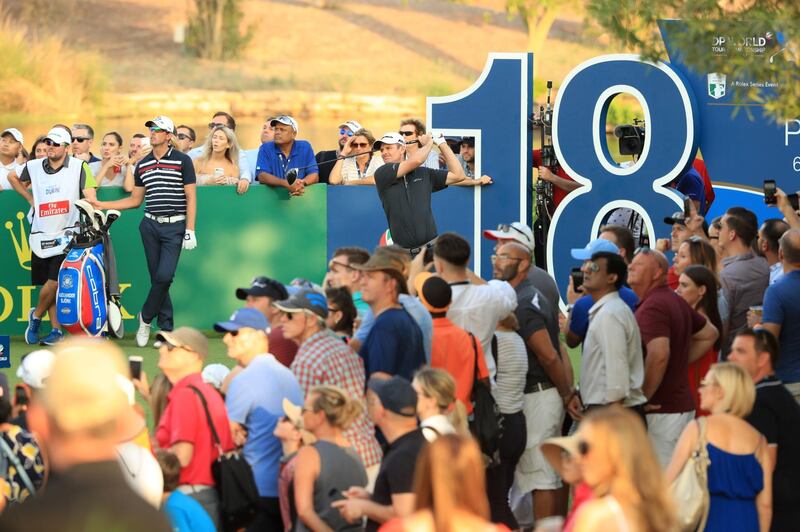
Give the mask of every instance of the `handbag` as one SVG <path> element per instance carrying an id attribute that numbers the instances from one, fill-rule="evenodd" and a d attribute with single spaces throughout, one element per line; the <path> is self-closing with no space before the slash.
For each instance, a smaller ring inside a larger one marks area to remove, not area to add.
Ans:
<path id="1" fill-rule="evenodd" d="M 686 531 L 703 531 L 706 525 L 710 504 L 710 498 L 708 487 L 707 469 L 710 463 L 706 445 L 706 419 L 701 417 L 697 420 L 699 431 L 699 435 L 696 445 L 687 461 L 671 486 L 671 491 L 676 504 L 678 521 L 680 529 Z"/>
<path id="2" fill-rule="evenodd" d="M 474 435 L 480 445 L 481 451 L 489 458 L 490 462 L 495 463 L 499 461 L 499 442 L 501 431 L 501 423 L 499 409 L 489 387 L 479 382 L 478 363 L 478 353 L 476 340 L 473 334 L 469 333 L 472 342 L 474 355 L 474 377 L 471 398 L 473 405 L 473 422 L 471 428 Z"/>
<path id="3" fill-rule="evenodd" d="M 203 406 L 210 429 L 218 450 L 218 457 L 212 465 L 212 474 L 215 480 L 216 488 L 219 495 L 222 526 L 224 530 L 236 530 L 246 527 L 255 517 L 258 509 L 259 495 L 251 466 L 240 452 L 236 451 L 225 453 L 221 445 L 221 441 L 213 423 L 206 400 L 201 391 L 196 386 L 189 386 L 198 396 Z"/>

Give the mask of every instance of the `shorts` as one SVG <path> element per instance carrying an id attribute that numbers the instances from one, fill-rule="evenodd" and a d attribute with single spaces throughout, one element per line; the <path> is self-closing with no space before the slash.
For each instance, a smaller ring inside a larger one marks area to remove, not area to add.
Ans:
<path id="1" fill-rule="evenodd" d="M 526 447 L 517 465 L 514 484 L 517 490 L 524 493 L 536 490 L 552 490 L 560 488 L 562 484 L 560 478 L 543 455 L 540 449 L 540 444 L 546 439 L 560 436 L 565 413 L 563 402 L 556 387 L 524 395 L 524 411 L 527 435 Z"/>
<path id="2" fill-rule="evenodd" d="M 31 276 L 32 284 L 38 286 L 44 285 L 48 280 L 57 281 L 61 265 L 66 257 L 66 253 L 47 258 L 40 258 L 35 253 L 31 253 Z"/>
<path id="3" fill-rule="evenodd" d="M 665 468 L 669 465 L 675 448 L 682 433 L 685 428 L 695 417 L 695 411 L 688 411 L 690 412 L 657 414 L 652 413 L 646 414 L 647 428 L 648 434 L 660 463 Z"/>

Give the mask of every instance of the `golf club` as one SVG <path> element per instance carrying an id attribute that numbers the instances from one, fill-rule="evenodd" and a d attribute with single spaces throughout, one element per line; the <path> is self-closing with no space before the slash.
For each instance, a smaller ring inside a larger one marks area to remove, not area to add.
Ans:
<path id="1" fill-rule="evenodd" d="M 297 178 L 299 170 L 305 170 L 314 166 L 318 166 L 324 164 L 334 163 L 340 160 L 361 156 L 367 153 L 372 153 L 379 150 L 373 148 L 368 151 L 356 153 L 345 156 L 340 156 L 334 159 L 303 167 L 297 168 L 292 168 L 287 171 L 285 175 L 285 179 L 290 186 L 293 185 Z"/>

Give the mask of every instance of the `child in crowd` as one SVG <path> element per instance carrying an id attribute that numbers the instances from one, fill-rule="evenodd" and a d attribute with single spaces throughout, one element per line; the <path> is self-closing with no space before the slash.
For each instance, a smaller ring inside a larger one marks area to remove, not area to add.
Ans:
<path id="1" fill-rule="evenodd" d="M 280 464 L 278 486 L 279 499 L 282 519 L 284 524 L 284 530 L 288 532 L 293 529 L 297 518 L 293 497 L 294 489 L 293 485 L 297 454 L 302 445 L 313 443 L 315 439 L 313 435 L 303 429 L 302 414 L 302 408 L 292 403 L 284 397 L 283 404 L 284 416 L 279 420 L 273 433 L 282 443 L 283 455 Z"/>
<path id="2" fill-rule="evenodd" d="M 155 455 L 162 470 L 164 485 L 162 500 L 162 509 L 169 517 L 174 532 L 216 532 L 213 522 L 205 510 L 197 501 L 177 490 L 180 475 L 181 465 L 176 455 L 168 451 L 160 450 Z"/>

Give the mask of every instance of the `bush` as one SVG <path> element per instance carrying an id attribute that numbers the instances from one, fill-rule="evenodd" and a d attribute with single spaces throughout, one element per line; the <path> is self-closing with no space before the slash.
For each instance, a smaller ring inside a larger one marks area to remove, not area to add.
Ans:
<path id="1" fill-rule="evenodd" d="M 0 63 L 0 78 L 3 82 L 3 89 L 0 93 L 0 113 L 10 113 L 40 115 L 58 115 L 91 113 L 94 107 L 98 106 L 108 85 L 108 79 L 98 54 L 74 50 L 65 45 L 62 39 L 53 36 L 41 38 L 27 31 L 7 14 L 0 12 L 0 48 L 3 52 L 3 59 Z"/>

